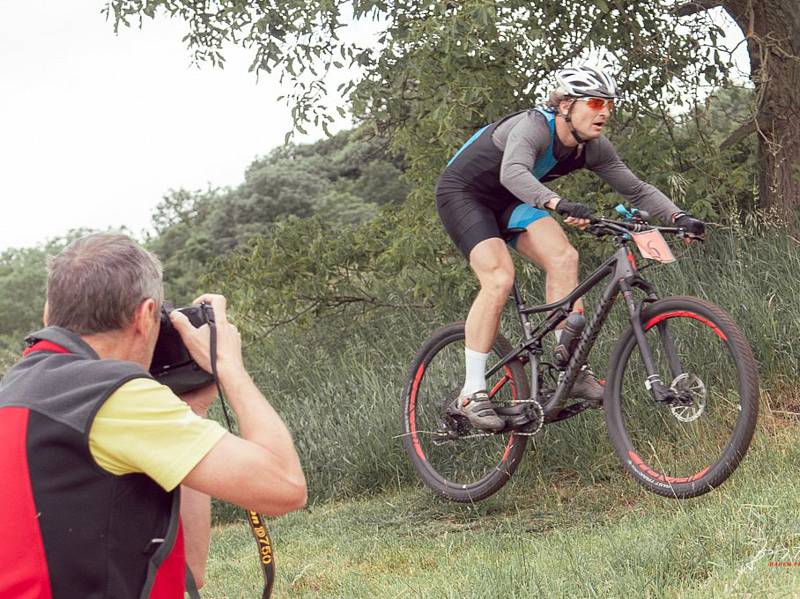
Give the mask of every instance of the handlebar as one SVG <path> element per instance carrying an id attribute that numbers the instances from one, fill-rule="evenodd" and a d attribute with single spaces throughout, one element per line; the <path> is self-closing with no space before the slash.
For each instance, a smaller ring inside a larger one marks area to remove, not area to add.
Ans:
<path id="1" fill-rule="evenodd" d="M 672 227 L 652 225 L 644 221 L 638 221 L 634 222 L 597 218 L 593 217 L 589 219 L 590 223 L 585 231 L 599 237 L 610 234 L 621 235 L 626 235 L 631 232 L 642 232 L 650 230 L 657 230 L 663 234 L 670 234 L 674 235 L 680 239 L 684 239 L 704 241 L 704 237 L 693 234 L 681 227 Z"/>

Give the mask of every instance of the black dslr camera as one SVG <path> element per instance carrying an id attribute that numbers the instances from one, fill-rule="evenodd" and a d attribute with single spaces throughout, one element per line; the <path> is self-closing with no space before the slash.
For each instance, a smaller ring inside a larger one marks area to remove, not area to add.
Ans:
<path id="1" fill-rule="evenodd" d="M 159 335 L 156 344 L 150 368 L 150 374 L 159 382 L 168 387 L 176 394 L 180 394 L 206 386 L 215 380 L 212 374 L 203 369 L 192 359 L 177 330 L 173 327 L 169 318 L 169 314 L 173 309 L 171 305 L 165 302 L 161 308 Z M 214 320 L 213 310 L 210 304 L 200 304 L 200 305 L 181 308 L 177 309 L 187 316 L 192 325 L 198 328 L 205 324 L 213 324 Z"/>

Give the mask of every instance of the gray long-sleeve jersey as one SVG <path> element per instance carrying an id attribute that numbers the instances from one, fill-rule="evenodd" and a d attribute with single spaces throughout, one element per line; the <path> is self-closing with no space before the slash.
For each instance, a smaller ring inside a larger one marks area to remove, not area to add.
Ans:
<path id="1" fill-rule="evenodd" d="M 550 143 L 550 129 L 543 114 L 532 110 L 512 117 L 500 124 L 492 134 L 492 142 L 503 154 L 500 172 L 500 183 L 520 200 L 539 208 L 544 208 L 545 202 L 559 196 L 533 175 L 532 169 L 537 157 L 544 156 Z M 574 169 L 584 167 L 596 173 L 616 191 L 636 207 L 645 211 L 665 222 L 669 222 L 673 214 L 681 210 L 655 187 L 640 180 L 621 160 L 610 142 L 604 137 L 593 139 L 584 144 L 582 150 L 586 157 L 577 156 L 574 149 L 563 146 L 556 134 L 553 149 L 556 160 L 568 162 L 560 165 L 541 179 L 545 182 L 569 171 L 569 162 L 575 163 Z"/>

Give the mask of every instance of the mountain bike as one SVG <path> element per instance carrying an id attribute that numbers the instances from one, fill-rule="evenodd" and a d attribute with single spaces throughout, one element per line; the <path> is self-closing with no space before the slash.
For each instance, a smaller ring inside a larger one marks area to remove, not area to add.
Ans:
<path id="1" fill-rule="evenodd" d="M 660 495 L 679 499 L 699 496 L 719 486 L 731 475 L 745 455 L 755 429 L 758 411 L 758 374 L 752 351 L 740 328 L 724 310 L 700 298 L 681 296 L 659 298 L 653 285 L 643 279 L 631 246 L 636 244 L 644 256 L 665 263 L 673 257 L 662 235 L 688 239 L 693 235 L 678 227 L 652 226 L 645 215 L 618 207 L 625 219 L 592 218 L 586 232 L 611 239 L 617 250 L 565 297 L 550 304 L 527 306 L 515 279 L 513 295 L 523 340 L 514 348 L 503 334 L 496 335 L 486 376 L 488 393 L 505 427 L 497 433 L 476 429 L 453 408 L 464 376 L 464 322 L 451 323 L 432 332 L 411 363 L 403 393 L 402 422 L 404 448 L 421 479 L 433 492 L 456 502 L 477 502 L 495 493 L 509 480 L 521 462 L 528 439 L 546 426 L 575 416 L 590 408 L 603 409 L 612 446 L 625 469 L 639 484 Z M 567 399 L 576 377 L 584 364 L 616 300 L 621 294 L 630 324 L 616 340 L 608 365 L 602 406 Z M 546 360 L 542 340 L 570 315 L 576 300 L 610 277 L 566 365 Z M 507 240 L 525 229 L 508 229 L 502 233 Z M 537 325 L 530 319 L 535 313 L 542 316 Z"/>

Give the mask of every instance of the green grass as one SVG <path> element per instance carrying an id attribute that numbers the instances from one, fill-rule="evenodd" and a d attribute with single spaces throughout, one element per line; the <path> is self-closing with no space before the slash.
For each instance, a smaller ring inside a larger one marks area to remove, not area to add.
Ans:
<path id="1" fill-rule="evenodd" d="M 409 597 L 453 598 L 480 597 L 656 597 L 693 598 L 742 597 L 795 597 L 800 595 L 800 567 L 769 567 L 769 561 L 800 561 L 800 518 L 797 507 L 800 485 L 796 473 L 800 450 L 796 441 L 800 426 L 793 421 L 765 415 L 745 461 L 724 486 L 708 495 L 683 502 L 657 497 L 641 489 L 618 468 L 593 483 L 585 468 L 540 469 L 545 461 L 530 452 L 519 474 L 497 495 L 478 505 L 462 506 L 440 500 L 423 488 L 406 485 L 374 497 L 316 504 L 306 510 L 270 522 L 277 558 L 276 597 L 334 597 L 338 598 Z M 204 598 L 248 598 L 260 596 L 260 576 L 254 544 L 244 524 L 214 528 Z M 608 442 L 600 442 L 589 452 L 576 446 L 572 462 L 594 461 L 614 462 Z M 596 415 L 585 420 L 602 429 L 602 420 Z M 568 430 L 553 427 L 552 439 Z"/>

